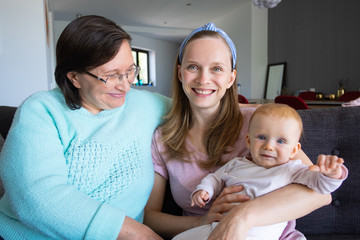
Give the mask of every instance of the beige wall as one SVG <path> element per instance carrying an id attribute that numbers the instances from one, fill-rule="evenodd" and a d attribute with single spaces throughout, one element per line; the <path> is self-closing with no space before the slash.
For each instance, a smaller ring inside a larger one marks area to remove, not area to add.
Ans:
<path id="1" fill-rule="evenodd" d="M 49 48 L 46 42 L 45 17 L 44 0 L 13 0 L 11 1 L 1 0 L 0 6 L 0 101 L 0 105 L 4 105 L 17 106 L 30 95 L 38 91 L 44 90 L 48 90 L 50 85 L 49 78 L 50 65 L 49 62 Z"/>

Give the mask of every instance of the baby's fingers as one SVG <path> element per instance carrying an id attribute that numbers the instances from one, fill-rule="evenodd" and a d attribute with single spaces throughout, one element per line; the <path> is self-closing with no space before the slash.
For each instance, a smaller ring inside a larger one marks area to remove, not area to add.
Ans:
<path id="1" fill-rule="evenodd" d="M 344 160 L 343 159 L 336 156 L 328 156 L 327 161 L 327 168 L 330 169 L 335 169 L 340 166 L 340 165 L 344 163 Z"/>
<path id="2" fill-rule="evenodd" d="M 339 167 L 339 165 L 343 164 L 344 162 L 344 160 L 335 155 L 324 155 L 322 154 L 318 156 L 318 160 L 317 165 L 318 165 L 321 172 L 324 172 L 331 171 Z"/>
<path id="3" fill-rule="evenodd" d="M 335 166 L 343 164 L 344 162 L 343 158 L 339 158 L 335 161 L 334 162 Z"/>
<path id="4" fill-rule="evenodd" d="M 320 172 L 321 172 L 325 171 L 326 165 L 325 167 L 326 163 L 326 159 L 327 157 L 325 155 L 321 154 L 318 156 L 318 160 L 316 165 L 318 166 Z"/>
<path id="5" fill-rule="evenodd" d="M 320 170 L 320 169 L 318 165 L 313 165 L 309 166 L 309 168 L 310 171 L 319 172 Z"/>
<path id="6" fill-rule="evenodd" d="M 319 167 L 319 171 L 323 173 L 326 173 L 337 167 L 332 163 L 336 160 L 337 160 L 337 156 L 325 155 L 322 154 L 318 156 L 318 160 L 317 165 Z"/>

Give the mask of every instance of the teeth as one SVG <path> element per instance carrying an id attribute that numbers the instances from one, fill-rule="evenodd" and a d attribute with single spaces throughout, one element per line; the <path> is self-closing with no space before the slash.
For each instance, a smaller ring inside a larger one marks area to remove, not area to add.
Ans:
<path id="1" fill-rule="evenodd" d="M 195 92 L 201 94 L 209 94 L 213 92 L 213 90 L 202 90 L 194 89 Z"/>

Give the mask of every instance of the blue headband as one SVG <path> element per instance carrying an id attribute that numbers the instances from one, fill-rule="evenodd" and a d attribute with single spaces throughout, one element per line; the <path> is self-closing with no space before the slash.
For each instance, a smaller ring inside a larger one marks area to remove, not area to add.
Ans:
<path id="1" fill-rule="evenodd" d="M 197 33 L 203 31 L 211 31 L 219 33 L 226 41 L 231 51 L 233 63 L 233 69 L 235 69 L 236 63 L 236 58 L 237 60 L 236 54 L 236 50 L 235 46 L 233 42 L 230 38 L 222 29 L 218 28 L 216 28 L 215 24 L 210 22 L 210 23 L 207 24 L 192 31 L 185 39 L 182 43 L 180 47 L 179 56 L 179 61 L 181 64 L 182 55 L 184 48 L 187 43 L 192 36 Z"/>

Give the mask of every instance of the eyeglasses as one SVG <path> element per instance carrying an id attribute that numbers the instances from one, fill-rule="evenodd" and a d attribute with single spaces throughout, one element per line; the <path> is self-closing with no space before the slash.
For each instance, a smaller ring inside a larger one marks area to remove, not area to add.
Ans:
<path id="1" fill-rule="evenodd" d="M 109 82 L 109 84 L 115 84 L 118 79 L 120 83 L 121 83 L 124 78 L 125 77 L 129 84 L 132 84 L 138 75 L 141 69 L 140 66 L 138 66 L 134 64 L 134 65 L 129 68 L 124 74 L 115 74 L 107 76 L 106 77 L 105 79 L 95 75 L 87 71 L 85 71 L 86 74 L 95 78 L 105 83 L 105 84 Z"/>

